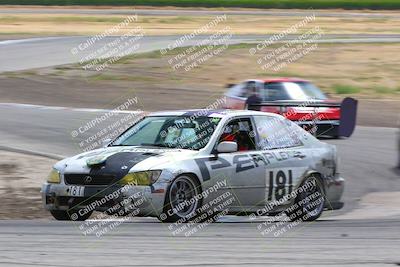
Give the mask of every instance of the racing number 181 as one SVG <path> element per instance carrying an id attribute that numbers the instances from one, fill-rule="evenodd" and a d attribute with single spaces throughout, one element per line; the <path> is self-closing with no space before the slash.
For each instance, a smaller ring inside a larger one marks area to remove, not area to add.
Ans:
<path id="1" fill-rule="evenodd" d="M 288 170 L 288 174 L 287 177 L 284 171 L 280 170 L 279 169 L 275 176 L 273 171 L 269 171 L 269 184 L 268 201 L 272 201 L 272 196 L 274 195 L 275 200 L 279 200 L 280 199 L 287 194 L 291 194 L 293 187 L 293 183 L 292 170 Z M 286 192 L 286 185 L 288 181 L 288 192 Z M 288 179 L 287 178 L 288 175 Z"/>

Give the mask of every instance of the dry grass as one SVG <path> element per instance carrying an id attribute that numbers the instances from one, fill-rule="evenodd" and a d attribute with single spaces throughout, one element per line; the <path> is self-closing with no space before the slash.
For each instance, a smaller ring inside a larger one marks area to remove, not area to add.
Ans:
<path id="1" fill-rule="evenodd" d="M 329 45 L 325 44 L 309 54 L 278 72 L 263 72 L 256 62 L 257 57 L 248 55 L 249 45 L 240 45 L 234 46 L 189 72 L 182 70 L 174 71 L 168 63 L 172 55 L 161 56 L 159 52 L 154 52 L 128 57 L 101 72 L 83 70 L 79 65 L 68 65 L 51 68 L 37 69 L 33 72 L 17 72 L 0 74 L 0 102 L 28 103 L 59 106 L 115 108 L 110 102 L 123 103 L 128 97 L 138 97 L 140 109 L 149 111 L 158 110 L 200 108 L 215 102 L 226 90 L 223 86 L 228 83 L 236 83 L 248 78 L 263 78 L 279 76 L 298 76 L 311 80 L 326 92 L 330 92 L 340 98 L 349 95 L 360 99 L 358 123 L 362 125 L 390 127 L 396 127 L 400 100 L 400 79 L 397 66 L 400 59 L 398 44 L 361 44 Z M 352 94 L 335 94 L 336 92 L 343 93 L 354 93 Z"/>
<path id="2" fill-rule="evenodd" d="M 325 91 L 340 97 L 345 94 L 368 98 L 400 98 L 400 77 L 398 73 L 398 64 L 400 56 L 397 52 L 400 48 L 399 44 L 319 44 L 317 49 L 277 72 L 271 71 L 263 71 L 256 61 L 258 57 L 263 55 L 250 56 L 248 50 L 255 45 L 236 45 L 232 46 L 222 54 L 209 60 L 204 64 L 188 72 L 183 71 L 173 71 L 171 67 L 167 62 L 173 55 L 162 57 L 158 52 L 154 52 L 125 58 L 123 63 L 114 65 L 101 80 L 106 81 L 126 80 L 126 74 L 135 73 L 130 77 L 131 82 L 136 80 L 141 82 L 148 80 L 149 85 L 160 82 L 171 87 L 185 85 L 192 85 L 196 88 L 200 87 L 211 88 L 216 92 L 221 93 L 225 91 L 223 85 L 251 78 L 283 77 L 292 76 L 305 78 L 313 81 Z M 173 54 L 177 54 L 181 49 Z"/>
<path id="3" fill-rule="evenodd" d="M 11 14 L 0 16 L 0 34 L 50 35 L 84 35 L 99 34 L 112 27 L 126 18 L 126 16 L 118 15 L 87 15 L 65 14 Z M 391 34 L 400 33 L 400 19 L 392 17 L 382 18 L 346 18 L 324 17 L 316 17 L 315 21 L 310 23 L 303 28 L 303 31 L 318 25 L 326 34 L 375 33 L 393 33 Z M 139 16 L 137 22 L 131 24 L 116 34 L 122 35 L 127 32 L 132 28 L 138 26 L 143 27 L 147 35 L 160 35 L 181 34 L 190 33 L 196 29 L 204 25 L 214 18 L 213 16 Z M 231 27 L 233 33 L 238 34 L 260 34 L 277 33 L 299 22 L 303 19 L 301 16 L 296 17 L 274 16 L 239 16 L 229 15 L 226 21 L 209 31 L 209 33 L 215 32 L 227 26 Z"/>
<path id="4" fill-rule="evenodd" d="M 22 79 L 32 81 L 40 81 L 43 93 L 50 96 L 52 88 L 46 89 L 47 84 L 55 84 L 64 85 L 69 89 L 63 93 L 64 101 L 68 98 L 67 94 L 79 94 L 83 100 L 86 90 L 89 98 L 93 97 L 92 91 L 98 90 L 100 95 L 114 96 L 116 97 L 133 88 L 145 98 L 151 98 L 152 94 L 158 92 L 175 101 L 181 102 L 183 96 L 188 106 L 192 106 L 199 96 L 218 95 L 225 92 L 224 84 L 236 83 L 249 78 L 260 78 L 293 76 L 308 79 L 312 81 L 325 91 L 338 96 L 351 95 L 363 98 L 393 98 L 400 99 L 400 77 L 398 73 L 399 52 L 400 45 L 396 44 L 319 44 L 317 49 L 277 72 L 272 71 L 264 72 L 257 63 L 258 56 L 250 56 L 249 49 L 252 45 L 236 45 L 232 46 L 221 54 L 210 59 L 191 71 L 175 70 L 168 64 L 168 59 L 186 48 L 181 48 L 163 57 L 159 52 L 153 52 L 126 57 L 101 72 L 83 70 L 81 65 L 75 64 L 35 70 L 28 73 L 24 72 L 3 73 L 0 77 L 7 78 L 13 88 L 8 91 L 7 86 L 3 80 L 3 87 L 4 95 L 18 94 L 18 85 L 13 85 L 12 79 Z M 76 92 L 68 84 L 70 80 L 79 83 L 78 87 L 89 89 L 80 89 Z M 154 106 L 151 102 L 146 105 Z M 171 102 L 171 107 L 176 106 Z"/>

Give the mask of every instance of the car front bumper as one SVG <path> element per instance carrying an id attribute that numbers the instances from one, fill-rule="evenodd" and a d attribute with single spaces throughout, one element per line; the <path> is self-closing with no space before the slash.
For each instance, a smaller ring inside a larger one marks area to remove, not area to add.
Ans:
<path id="1" fill-rule="evenodd" d="M 85 213 L 91 211 L 116 211 L 120 207 L 131 208 L 133 207 L 139 211 L 137 215 L 144 216 L 158 216 L 162 211 L 164 203 L 164 194 L 162 189 L 155 192 L 154 188 L 150 186 L 83 186 L 83 193 L 78 196 L 72 196 L 69 191 L 71 190 L 71 185 L 46 183 L 41 188 L 42 201 L 46 210 L 85 210 Z"/>

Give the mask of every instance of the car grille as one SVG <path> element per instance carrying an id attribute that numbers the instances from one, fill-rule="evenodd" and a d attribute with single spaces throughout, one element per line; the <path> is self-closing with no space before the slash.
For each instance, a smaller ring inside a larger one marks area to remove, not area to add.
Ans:
<path id="1" fill-rule="evenodd" d="M 110 185 L 117 181 L 115 181 L 115 176 L 113 175 L 103 175 L 105 174 L 100 175 L 80 174 L 64 174 L 65 183 L 67 184 L 74 185 Z"/>

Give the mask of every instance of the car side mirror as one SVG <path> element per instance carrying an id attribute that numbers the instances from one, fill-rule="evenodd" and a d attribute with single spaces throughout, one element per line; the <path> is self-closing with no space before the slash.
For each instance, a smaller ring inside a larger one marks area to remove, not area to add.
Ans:
<path id="1" fill-rule="evenodd" d="M 236 152 L 238 150 L 238 146 L 236 142 L 228 141 L 224 141 L 220 143 L 219 143 L 217 147 L 217 152 L 221 153 L 225 153 Z"/>
<path id="2" fill-rule="evenodd" d="M 103 148 L 108 146 L 112 141 L 112 139 L 106 138 L 108 139 L 104 139 L 102 142 L 102 146 Z"/>

